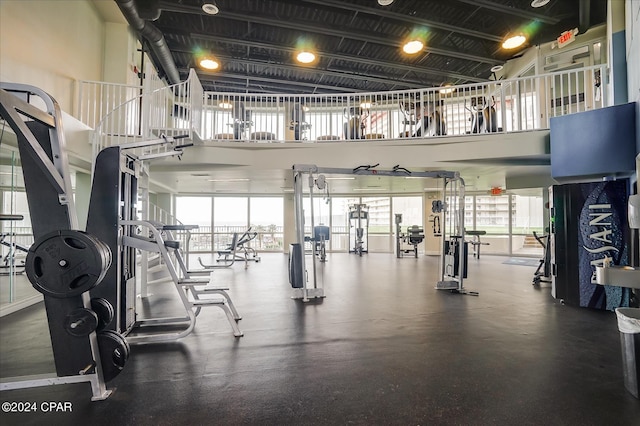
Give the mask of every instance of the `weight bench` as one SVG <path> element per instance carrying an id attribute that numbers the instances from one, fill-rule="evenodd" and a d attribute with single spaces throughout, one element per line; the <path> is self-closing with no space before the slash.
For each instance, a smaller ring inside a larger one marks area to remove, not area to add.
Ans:
<path id="1" fill-rule="evenodd" d="M 490 243 L 485 242 L 481 242 L 481 236 L 486 235 L 486 231 L 482 230 L 472 230 L 468 231 L 465 231 L 466 234 L 472 236 L 474 240 L 468 241 L 473 247 L 473 257 L 479 259 L 480 257 L 480 247 L 483 245 L 490 245 Z"/>
<path id="2" fill-rule="evenodd" d="M 143 234 L 130 236 L 124 235 L 122 243 L 124 245 L 149 252 L 159 253 L 175 287 L 186 312 L 186 317 L 155 318 L 139 319 L 135 324 L 141 327 L 153 326 L 186 325 L 184 329 L 178 332 L 158 334 L 128 335 L 127 340 L 131 343 L 143 343 L 159 341 L 175 340 L 184 337 L 193 331 L 196 322 L 196 318 L 203 306 L 217 306 L 224 311 L 235 336 L 239 337 L 243 335 L 236 322 L 241 319 L 227 291 L 230 289 L 210 286 L 210 278 L 194 278 L 190 275 L 194 272 L 187 270 L 180 253 L 180 242 L 174 239 L 166 239 L 162 236 L 173 238 L 171 230 L 176 230 L 175 226 L 162 224 L 157 222 L 132 220 L 133 221 L 121 221 L 120 224 L 126 226 L 132 225 L 142 230 Z M 178 264 L 179 272 L 175 267 L 172 254 Z M 213 299 L 209 296 L 222 296 Z"/>
<path id="3" fill-rule="evenodd" d="M 257 234 L 256 232 L 251 233 L 251 228 L 250 226 L 239 238 L 237 233 L 233 233 L 232 241 L 226 249 L 216 251 L 218 258 L 215 262 L 224 262 L 224 265 L 207 265 L 202 262 L 201 258 L 197 258 L 201 266 L 206 269 L 210 269 L 228 267 L 232 265 L 237 260 L 245 262 L 245 269 L 248 269 L 248 261 L 260 262 L 260 258 L 257 254 L 256 250 L 249 246 L 248 247 L 249 242 L 256 238 Z M 243 254 L 238 254 L 239 251 Z"/>

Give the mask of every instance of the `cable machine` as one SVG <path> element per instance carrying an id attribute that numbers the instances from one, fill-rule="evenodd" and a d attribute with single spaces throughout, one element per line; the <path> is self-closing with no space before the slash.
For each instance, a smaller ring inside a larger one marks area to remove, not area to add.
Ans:
<path id="1" fill-rule="evenodd" d="M 292 298 L 301 299 L 306 302 L 313 298 L 325 298 L 324 289 L 317 281 L 316 272 L 316 255 L 311 256 L 311 274 L 307 274 L 307 266 L 308 258 L 304 252 L 305 232 L 303 201 L 305 193 L 304 183 L 307 182 L 309 195 L 312 202 L 314 188 L 319 188 L 318 182 L 326 184 L 324 175 L 331 174 L 374 176 L 404 177 L 409 176 L 442 179 L 444 183 L 445 193 L 449 193 L 454 195 L 456 202 L 452 203 L 441 203 L 443 217 L 449 213 L 452 218 L 452 226 L 448 233 L 442 232 L 442 254 L 440 260 L 440 279 L 435 288 L 462 294 L 478 294 L 465 291 L 463 284 L 463 278 L 464 251 L 454 249 L 460 242 L 464 241 L 464 182 L 458 172 L 448 171 L 438 171 L 412 172 L 399 166 L 395 166 L 390 170 L 380 170 L 375 168 L 379 165 L 362 165 L 353 169 L 335 168 L 321 168 L 315 165 L 299 164 L 293 166 L 294 200 L 296 235 L 297 242 L 291 245 L 289 261 L 289 280 L 293 290 Z M 313 202 L 311 203 L 311 229 L 313 229 Z M 448 253 L 451 247 L 452 254 Z M 445 225 L 447 220 L 443 218 Z"/>
<path id="2" fill-rule="evenodd" d="M 433 206 L 434 213 L 442 213 L 442 254 L 440 259 L 441 279 L 435 287 L 439 290 L 448 290 L 454 293 L 478 296 L 478 292 L 464 290 L 463 282 L 467 275 L 468 243 L 465 242 L 464 216 L 465 196 L 464 181 L 460 178 L 456 180 L 446 180 L 443 188 L 444 202 L 435 202 Z"/>
<path id="3" fill-rule="evenodd" d="M 354 204 L 349 207 L 348 217 L 349 221 L 349 236 L 350 246 L 349 253 L 357 253 L 360 257 L 364 253 L 368 253 L 368 238 L 369 216 L 368 206 L 365 204 Z"/>

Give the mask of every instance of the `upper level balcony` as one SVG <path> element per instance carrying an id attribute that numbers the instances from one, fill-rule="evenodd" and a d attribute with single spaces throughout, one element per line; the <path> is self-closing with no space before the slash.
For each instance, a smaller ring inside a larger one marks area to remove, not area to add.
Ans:
<path id="1" fill-rule="evenodd" d="M 457 164 L 490 160 L 507 164 L 515 159 L 522 163 L 548 164 L 548 139 L 550 118 L 608 106 L 607 67 L 602 65 L 535 76 L 464 85 L 389 92 L 318 95 L 238 94 L 204 92 L 194 72 L 185 82 L 173 86 L 135 87 L 89 82 L 80 82 L 79 118 L 95 129 L 93 144 L 94 154 L 108 145 L 136 142 L 166 136 L 183 136 L 195 146 L 184 151 L 182 162 L 162 164 L 156 168 L 161 175 L 163 169 L 197 171 L 206 166 L 247 166 L 259 169 L 289 169 L 293 163 L 319 163 L 339 167 L 381 162 L 419 168 L 443 168 L 444 163 Z M 161 144 L 144 152 L 162 152 L 176 148 L 170 144 Z"/>

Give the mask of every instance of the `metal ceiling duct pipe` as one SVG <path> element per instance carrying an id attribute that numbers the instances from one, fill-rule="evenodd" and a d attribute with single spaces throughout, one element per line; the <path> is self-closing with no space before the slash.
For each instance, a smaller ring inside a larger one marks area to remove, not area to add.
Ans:
<path id="1" fill-rule="evenodd" d="M 162 33 L 152 24 L 141 18 L 138 9 L 134 0 L 116 0 L 117 4 L 130 26 L 136 30 L 148 43 L 154 54 L 160 63 L 170 84 L 177 84 L 181 82 L 179 73 L 165 39 Z"/>
<path id="2" fill-rule="evenodd" d="M 579 22 L 578 27 L 580 35 L 581 34 L 587 31 L 590 27 L 590 22 L 591 18 L 590 13 L 591 0 L 579 0 Z"/>

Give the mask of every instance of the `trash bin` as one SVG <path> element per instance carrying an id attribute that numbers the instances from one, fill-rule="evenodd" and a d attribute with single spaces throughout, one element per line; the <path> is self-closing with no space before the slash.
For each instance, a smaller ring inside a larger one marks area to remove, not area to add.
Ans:
<path id="1" fill-rule="evenodd" d="M 640 398 L 639 393 L 640 371 L 640 308 L 616 308 L 615 310 L 617 317 L 621 341 L 622 354 L 624 378 L 624 383 L 627 390 L 637 398 Z"/>

